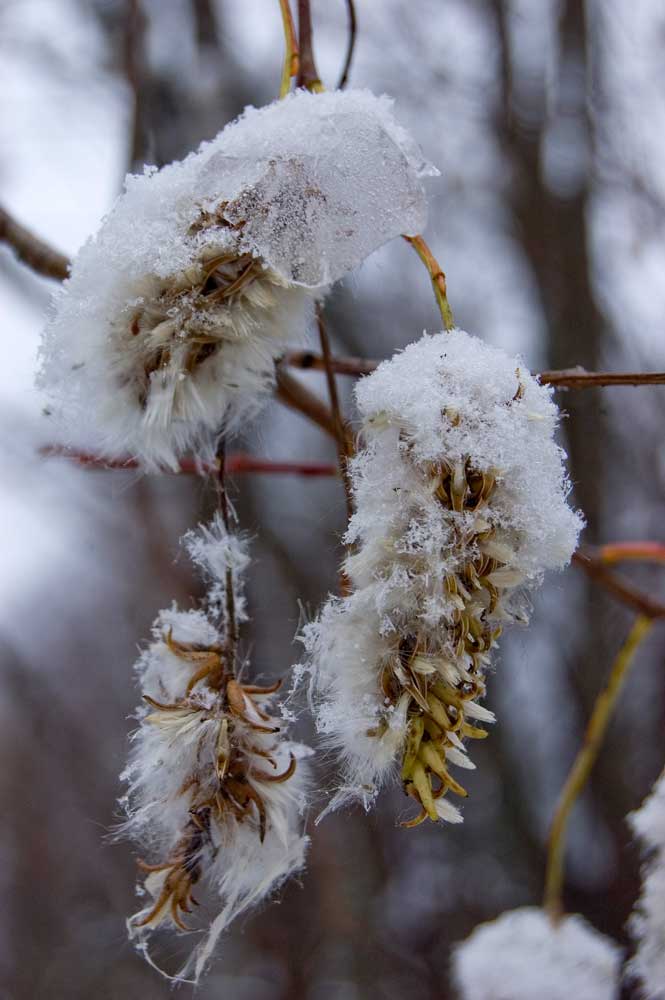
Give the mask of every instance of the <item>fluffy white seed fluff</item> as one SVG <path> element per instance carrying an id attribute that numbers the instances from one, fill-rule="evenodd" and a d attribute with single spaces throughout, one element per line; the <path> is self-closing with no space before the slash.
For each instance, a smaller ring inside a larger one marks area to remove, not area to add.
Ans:
<path id="1" fill-rule="evenodd" d="M 641 894 L 629 924 L 630 929 L 637 946 L 636 954 L 628 965 L 629 974 L 639 981 L 642 996 L 651 1000 L 663 1000 L 665 996 L 665 771 L 657 781 L 642 806 L 629 817 L 630 826 L 643 844 L 645 859 Z"/>
<path id="2" fill-rule="evenodd" d="M 153 639 L 136 665 L 145 705 L 138 712 L 139 726 L 133 735 L 130 761 L 123 776 L 128 788 L 122 803 L 128 815 L 121 832 L 136 841 L 146 875 L 138 890 L 145 902 L 128 923 L 131 938 L 154 965 L 147 946 L 156 930 L 203 928 L 204 936 L 187 964 L 174 978 L 199 977 L 211 955 L 219 935 L 237 915 L 274 892 L 288 876 L 302 867 L 308 841 L 302 831 L 306 792 L 308 749 L 285 736 L 274 687 L 263 690 L 242 677 L 232 679 L 225 659 L 228 630 L 222 596 L 230 568 L 234 576 L 234 596 L 237 620 L 246 620 L 241 573 L 249 561 L 244 542 L 227 534 L 220 519 L 216 517 L 211 525 L 185 537 L 188 550 L 210 580 L 209 610 L 162 610 L 153 627 Z"/>
<path id="3" fill-rule="evenodd" d="M 425 225 L 425 202 L 421 178 L 434 172 L 394 118 L 391 101 L 360 90 L 316 95 L 301 91 L 262 109 L 249 108 L 215 138 L 180 162 L 127 179 L 125 190 L 94 237 L 81 249 L 55 304 L 55 313 L 44 335 L 40 381 L 69 432 L 80 435 L 81 423 L 106 453 L 136 455 L 146 466 L 177 466 L 177 457 L 190 448 L 204 456 L 222 425 L 232 430 L 257 410 L 272 382 L 275 358 L 304 336 L 312 300 L 380 245 L 401 233 L 414 234 Z"/>
<path id="4" fill-rule="evenodd" d="M 619 996 L 619 974 L 621 962 L 621 950 L 615 943 L 595 930 L 579 915 L 564 917 L 555 927 L 543 909 L 527 907 L 504 913 L 494 921 L 479 926 L 463 944 L 457 946 L 453 954 L 453 978 L 462 1000 L 568 1000 L 614 1000 Z"/>
<path id="5" fill-rule="evenodd" d="M 352 593 L 328 601 L 317 619 L 302 631 L 312 677 L 318 729 L 343 758 L 342 786 L 331 801 L 330 809 L 357 797 L 369 805 L 383 781 L 390 776 L 415 716 L 435 712 L 446 739 L 427 721 L 441 758 L 462 767 L 472 767 L 464 753 L 464 735 L 485 736 L 474 724 L 494 721 L 493 714 L 479 704 L 491 650 L 503 623 L 527 620 L 526 589 L 538 585 L 545 570 L 564 567 L 575 548 L 583 519 L 566 503 L 569 490 L 562 451 L 554 439 L 558 413 L 549 388 L 541 386 L 518 359 L 459 330 L 421 338 L 358 383 L 355 396 L 362 421 L 361 446 L 350 468 L 356 510 L 345 537 L 352 550 L 344 565 Z M 428 814 L 459 822 L 460 812 L 436 795 Z M 430 745 L 423 750 L 425 771 L 432 760 Z M 440 701 L 432 710 L 430 692 Z"/>

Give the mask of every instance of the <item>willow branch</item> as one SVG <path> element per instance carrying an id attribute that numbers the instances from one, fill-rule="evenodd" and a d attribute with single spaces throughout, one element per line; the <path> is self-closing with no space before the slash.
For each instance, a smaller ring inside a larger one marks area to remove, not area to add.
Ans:
<path id="1" fill-rule="evenodd" d="M 648 634 L 653 624 L 652 619 L 640 614 L 635 620 L 628 637 L 617 655 L 606 686 L 597 698 L 586 729 L 582 746 L 577 755 L 559 798 L 551 828 L 549 841 L 544 904 L 553 920 L 558 920 L 563 913 L 562 893 L 565 839 L 570 813 L 586 783 L 597 759 L 608 724 L 639 646 Z"/>
<path id="2" fill-rule="evenodd" d="M 63 280 L 67 278 L 69 273 L 70 262 L 68 258 L 50 246 L 16 221 L 7 210 L 0 206 L 0 241 L 5 243 L 12 247 L 19 259 L 38 274 L 58 280 Z"/>
<path id="3" fill-rule="evenodd" d="M 340 78 L 337 85 L 337 89 L 344 89 L 348 81 L 349 74 L 354 51 L 357 31 L 357 21 L 354 0 L 346 0 L 347 11 L 348 15 L 348 41 L 345 61 Z"/>
<path id="4" fill-rule="evenodd" d="M 414 237 L 404 235 L 403 239 L 413 247 L 425 266 L 429 274 L 444 326 L 447 331 L 452 330 L 455 325 L 453 315 L 447 299 L 447 288 L 445 275 L 423 238 L 419 235 Z"/>
<path id="5" fill-rule="evenodd" d="M 600 585 L 619 601 L 644 617 L 652 619 L 658 619 L 665 618 L 665 604 L 654 600 L 647 594 L 633 587 L 618 574 L 609 569 L 591 550 L 582 547 L 572 557 L 573 563 L 583 570 L 592 580 Z"/>
<path id="6" fill-rule="evenodd" d="M 331 411 L 316 395 L 312 393 L 297 379 L 291 375 L 279 364 L 276 374 L 276 398 L 285 405 L 293 409 L 314 422 L 337 441 L 337 433 L 335 420 Z"/>
<path id="7" fill-rule="evenodd" d="M 285 56 L 280 88 L 280 98 L 284 98 L 289 91 L 292 77 L 297 77 L 299 72 L 299 52 L 294 23 L 289 0 L 279 0 L 282 18 L 285 42 Z"/>
<path id="8" fill-rule="evenodd" d="M 226 458 L 226 474 L 255 474 L 294 475 L 306 477 L 333 477 L 338 475 L 337 465 L 326 463 L 275 461 L 256 457 L 241 452 L 229 454 Z M 44 457 L 62 457 L 80 466 L 94 470 L 107 471 L 119 470 L 123 471 L 139 469 L 141 465 L 133 458 L 110 458 L 82 451 L 76 451 L 57 445 L 50 445 L 40 449 L 40 454 Z M 218 463 L 198 462 L 193 459 L 186 458 L 181 460 L 179 472 L 183 474 L 204 475 L 218 472 Z"/>
<path id="9" fill-rule="evenodd" d="M 597 551 L 598 558 L 606 565 L 610 565 L 626 561 L 665 563 L 665 544 L 651 541 L 637 541 L 633 542 L 618 542 L 610 543 L 600 546 Z"/>
<path id="10" fill-rule="evenodd" d="M 544 384 L 549 384 L 555 387 L 580 389 L 607 386 L 636 386 L 650 384 L 665 384 L 665 372 L 642 373 L 630 372 L 588 372 L 580 367 L 566 370 L 541 372 L 538 379 Z"/>
<path id="11" fill-rule="evenodd" d="M 313 52 L 311 12 L 309 0 L 298 0 L 298 31 L 299 53 L 299 67 L 297 79 L 297 86 L 302 87 L 314 92 L 321 92 L 323 87 L 316 68 Z"/>
<path id="12" fill-rule="evenodd" d="M 665 372 L 622 372 L 618 373 L 604 372 L 587 372 L 579 368 L 556 371 L 547 371 L 534 374 L 542 384 L 549 384 L 556 388 L 569 388 L 580 389 L 607 386 L 636 386 L 654 384 L 665 384 Z M 354 357 L 333 357 L 329 360 L 334 373 L 351 376 L 360 376 L 370 374 L 381 363 L 378 359 Z M 325 371 L 325 363 L 321 355 L 311 351 L 295 351 L 284 355 L 283 364 L 296 368 Z"/>
<path id="13" fill-rule="evenodd" d="M 318 305 L 316 312 L 317 323 L 327 382 L 333 419 L 335 424 L 339 466 L 344 487 L 347 513 L 347 520 L 351 519 L 354 511 L 353 496 L 348 467 L 348 463 L 352 455 L 352 445 L 349 433 L 342 417 L 339 401 L 335 376 L 330 364 L 331 356 L 329 339 L 323 318 L 321 307 Z"/>

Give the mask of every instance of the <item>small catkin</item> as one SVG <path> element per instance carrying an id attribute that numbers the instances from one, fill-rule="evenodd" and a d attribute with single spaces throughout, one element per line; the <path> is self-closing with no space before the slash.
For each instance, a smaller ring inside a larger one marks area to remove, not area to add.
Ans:
<path id="1" fill-rule="evenodd" d="M 187 548 L 210 582 L 207 610 L 179 611 L 176 607 L 161 612 L 153 628 L 153 639 L 137 664 L 144 706 L 138 711 L 139 727 L 133 735 L 130 761 L 123 775 L 128 790 L 122 802 L 128 816 L 120 832 L 134 840 L 141 850 L 140 868 L 144 877 L 138 889 L 146 901 L 128 923 L 131 938 L 154 965 L 148 946 L 152 935 L 159 929 L 182 931 L 208 924 L 207 932 L 188 963 L 172 978 L 200 977 L 221 933 L 239 913 L 273 893 L 288 876 L 302 867 L 308 841 L 302 831 L 306 793 L 308 748 L 289 739 L 275 694 L 280 684 L 261 686 L 239 677 L 236 629 L 246 616 L 241 574 L 249 561 L 244 540 L 227 533 L 219 516 L 209 526 L 186 536 Z M 218 896 L 222 909 L 209 921 L 193 912 L 200 902 L 199 889 L 209 906 Z M 232 605 L 227 601 L 229 584 L 234 592 Z"/>

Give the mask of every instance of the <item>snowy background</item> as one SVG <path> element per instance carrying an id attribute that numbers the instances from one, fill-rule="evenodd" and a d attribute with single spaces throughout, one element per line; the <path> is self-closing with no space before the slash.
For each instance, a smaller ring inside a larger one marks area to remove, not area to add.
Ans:
<path id="1" fill-rule="evenodd" d="M 523 357 L 530 368 L 665 369 L 665 9 L 659 0 L 420 0 L 357 0 L 358 39 L 350 82 L 396 96 L 398 113 L 443 175 L 428 185 L 433 200 L 426 237 L 447 273 L 451 305 L 460 326 Z M 37 347 L 52 288 L 0 249 L 0 300 L 5 352 L 0 370 L 0 491 L 4 528 L 0 610 L 1 674 L 0 997 L 164 997 L 168 991 L 125 941 L 124 916 L 133 911 L 134 860 L 128 847 L 108 845 L 135 693 L 131 666 L 157 610 L 175 598 L 188 607 L 197 589 L 177 545 L 180 534 L 210 510 L 211 499 L 198 478 L 84 470 L 37 452 L 55 439 L 33 383 Z M 308 871 L 280 902 L 234 927 L 199 995 L 237 1000 L 447 998 L 449 945 L 501 911 L 540 900 L 547 824 L 595 694 L 630 623 L 626 614 L 571 570 L 551 580 L 537 599 L 530 630 L 505 639 L 486 702 L 500 717 L 490 739 L 478 748 L 462 827 L 395 829 L 404 802 L 396 789 L 370 818 L 357 813 L 331 818 L 315 830 Z M 67 254 L 74 254 L 113 203 L 128 168 L 179 158 L 250 104 L 270 101 L 278 91 L 283 53 L 277 0 L 1 0 L 0 5 L 0 180 L 3 202 L 16 217 Z M 656 631 L 629 683 L 604 753 L 572 825 L 566 905 L 618 940 L 637 891 L 637 853 L 622 817 L 642 800 L 663 763 L 665 711 L 662 637 Z M 293 642 L 302 603 L 314 609 L 334 585 L 345 506 L 338 481 L 243 476 L 233 484 L 241 525 L 256 534 L 247 641 L 258 668 L 278 675 L 299 656 Z M 588 517 L 587 542 L 663 536 L 665 392 L 658 387 L 560 393 L 576 500 Z M 439 324 L 425 272 L 404 243 L 378 251 L 330 297 L 327 314 L 336 352 L 382 357 Z M 315 428 L 273 404 L 239 446 L 266 457 L 334 460 L 334 448 Z M 345 3 L 313 0 L 315 46 L 320 73 L 333 86 L 346 48 Z M 643 573 L 643 586 L 663 587 L 661 576 Z M 323 394 L 325 382 L 314 374 L 307 380 Z"/>

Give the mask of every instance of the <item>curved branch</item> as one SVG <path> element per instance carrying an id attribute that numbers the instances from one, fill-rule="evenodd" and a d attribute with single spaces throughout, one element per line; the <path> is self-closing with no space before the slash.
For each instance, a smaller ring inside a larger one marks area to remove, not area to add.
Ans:
<path id="1" fill-rule="evenodd" d="M 584 571 L 592 580 L 600 585 L 619 601 L 646 618 L 655 619 L 665 618 L 665 604 L 654 600 L 650 596 L 635 588 L 619 575 L 608 569 L 600 559 L 596 557 L 592 550 L 581 548 L 572 556 L 572 562 Z"/>
<path id="2" fill-rule="evenodd" d="M 354 0 L 346 0 L 348 16 L 348 24 L 349 28 L 348 41 L 345 61 L 340 78 L 337 85 L 337 89 L 344 89 L 348 81 L 349 74 L 354 51 L 357 31 L 357 21 Z"/>
<path id="3" fill-rule="evenodd" d="M 226 474 L 261 474 L 294 475 L 306 477 L 331 477 L 339 475 L 335 464 L 307 462 L 275 461 L 256 457 L 243 453 L 230 453 L 226 458 Z M 44 457 L 63 457 L 80 466 L 101 471 L 118 470 L 122 471 L 140 469 L 139 463 L 133 458 L 108 458 L 88 452 L 72 450 L 58 445 L 50 445 L 41 448 L 39 453 Z M 218 472 L 218 463 L 197 462 L 192 459 L 185 458 L 180 461 L 180 474 L 204 475 Z"/>
<path id="4" fill-rule="evenodd" d="M 44 276 L 58 280 L 64 280 L 69 276 L 70 260 L 16 221 L 7 210 L 0 206 L 0 240 L 13 248 L 18 258 L 35 272 Z"/>

